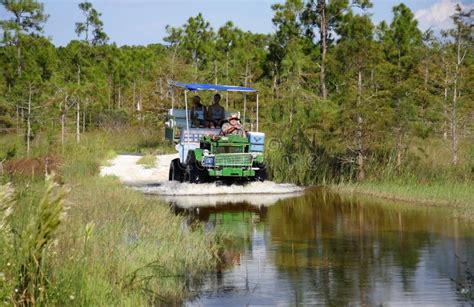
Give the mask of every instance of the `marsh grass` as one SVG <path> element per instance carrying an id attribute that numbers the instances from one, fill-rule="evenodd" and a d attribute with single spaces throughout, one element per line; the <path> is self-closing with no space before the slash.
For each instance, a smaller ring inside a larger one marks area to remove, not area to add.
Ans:
<path id="1" fill-rule="evenodd" d="M 40 148 L 33 147 L 32 155 L 47 153 L 60 156 L 62 179 L 70 191 L 64 201 L 63 219 L 59 225 L 54 221 L 27 226 L 37 220 L 38 212 L 43 212 L 41 201 L 45 192 L 45 181 L 40 178 L 11 178 L 14 188 L 15 208 L 8 218 L 10 229 L 5 231 L 9 234 L 25 234 L 13 241 L 0 238 L 0 266 L 10 268 L 4 271 L 0 268 L 0 301 L 10 305 L 32 302 L 31 297 L 41 299 L 35 301 L 45 305 L 134 305 L 145 305 L 165 303 L 178 303 L 185 298 L 187 283 L 206 271 L 215 268 L 220 247 L 218 240 L 213 234 L 206 234 L 200 226 L 188 227 L 183 217 L 172 214 L 167 205 L 124 187 L 114 178 L 97 176 L 99 167 L 118 152 L 138 152 L 145 151 L 156 152 L 162 142 L 161 138 L 150 137 L 147 131 L 125 131 L 118 136 L 103 132 L 83 134 L 79 145 L 72 141 L 65 144 L 64 148 L 52 148 L 45 142 L 34 143 Z M 41 274 L 28 279 L 39 283 L 26 283 L 24 287 L 28 292 L 21 292 L 18 281 L 26 275 L 18 275 L 24 263 L 34 270 L 35 259 L 39 259 L 41 254 Z M 47 238 L 47 248 L 39 249 L 31 242 Z M 54 226 L 51 232 L 33 232 L 46 225 Z M 16 257 L 15 249 L 22 247 L 24 257 Z M 57 216 L 57 210 L 42 216 L 52 218 Z M 22 157 L 20 147 L 15 157 Z M 5 187 L 1 195 L 7 195 Z M 7 194 L 12 195 L 10 187 Z"/>
<path id="2" fill-rule="evenodd" d="M 44 258 L 59 227 L 61 215 L 63 211 L 63 201 L 66 194 L 66 190 L 56 184 L 51 176 L 47 176 L 45 183 L 44 191 L 37 205 L 37 209 L 32 220 L 28 224 L 27 228 L 23 231 L 19 237 L 20 244 L 17 247 L 20 257 L 19 266 L 17 290 L 15 301 L 23 305 L 41 304 L 46 301 L 47 296 L 47 292 L 41 290 L 47 287 L 46 267 Z"/>
<path id="3" fill-rule="evenodd" d="M 469 182 L 442 182 L 422 183 L 402 181 L 366 181 L 359 183 L 343 183 L 332 185 L 332 189 L 342 193 L 361 194 L 382 198 L 410 202 L 414 204 L 429 205 L 439 207 L 449 208 L 455 211 L 456 215 L 470 219 L 474 219 L 474 186 Z"/>
<path id="4" fill-rule="evenodd" d="M 68 268 L 59 272 L 63 279 L 72 280 L 69 291 L 57 297 L 59 303 L 67 303 L 59 299 L 72 295 L 83 304 L 101 305 L 106 304 L 117 304 L 129 300 L 138 300 L 137 304 L 145 304 L 149 300 L 163 302 L 175 302 L 184 297 L 186 281 L 215 266 L 217 248 L 212 235 L 205 235 L 201 228 L 192 230 L 186 227 L 183 218 L 171 214 L 167 206 L 158 201 L 146 198 L 139 193 L 123 188 L 116 179 L 107 177 L 103 178 L 96 177 L 77 181 L 78 187 L 72 190 L 69 200 L 71 204 L 81 203 L 81 206 L 71 205 L 68 211 L 68 227 L 60 234 L 58 250 L 62 251 L 61 257 L 55 258 L 55 267 Z M 65 289 L 57 289 L 52 293 L 61 292 Z M 103 293 L 96 293 L 97 289 L 102 289 Z"/>
<path id="5" fill-rule="evenodd" d="M 367 156 L 365 163 L 366 180 L 356 180 L 356 174 L 355 159 L 346 153 L 329 153 L 323 147 L 306 145 L 295 138 L 290 140 L 281 139 L 271 140 L 267 143 L 266 157 L 269 170 L 273 180 L 280 182 L 291 182 L 306 186 L 317 185 L 329 186 L 338 191 L 353 192 L 386 198 L 422 203 L 429 203 L 441 206 L 455 207 L 462 216 L 473 216 L 474 208 L 473 198 L 474 192 L 474 167 L 473 160 L 474 146 L 465 138 L 460 144 L 460 158 L 458 166 L 451 165 L 450 150 L 445 141 L 436 139 L 430 139 L 424 140 L 414 139 L 404 156 L 404 163 L 400 166 L 396 166 L 394 152 L 388 151 L 375 152 Z"/>
<path id="6" fill-rule="evenodd" d="M 155 155 L 151 154 L 148 154 L 143 156 L 135 163 L 142 165 L 146 168 L 153 168 L 156 166 L 156 162 L 157 160 Z"/>

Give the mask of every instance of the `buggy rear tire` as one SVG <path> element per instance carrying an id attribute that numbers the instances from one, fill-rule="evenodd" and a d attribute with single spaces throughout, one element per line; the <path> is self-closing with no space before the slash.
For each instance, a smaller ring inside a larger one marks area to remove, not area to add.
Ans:
<path id="1" fill-rule="evenodd" d="M 184 180 L 184 168 L 180 162 L 178 158 L 171 161 L 169 171 L 169 181 L 174 181 L 183 182 Z"/>
<path id="2" fill-rule="evenodd" d="M 195 156 L 194 151 L 190 151 L 188 155 L 186 172 L 185 173 L 185 181 L 191 183 L 197 184 L 202 183 L 204 183 L 208 181 L 208 174 L 207 170 L 202 167 L 199 161 L 196 160 Z"/>

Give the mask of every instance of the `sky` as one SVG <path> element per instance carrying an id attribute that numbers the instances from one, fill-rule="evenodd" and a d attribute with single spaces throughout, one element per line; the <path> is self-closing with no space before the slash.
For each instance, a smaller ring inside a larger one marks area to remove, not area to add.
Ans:
<path id="1" fill-rule="evenodd" d="M 261 0 L 119 0 L 89 0 L 97 10 L 101 13 L 105 31 L 110 38 L 110 42 L 114 42 L 120 45 L 144 45 L 152 43 L 163 43 L 163 39 L 166 35 L 165 25 L 182 26 L 190 16 L 196 16 L 200 11 L 206 20 L 210 21 L 213 28 L 217 29 L 229 20 L 233 21 L 239 28 L 257 33 L 271 33 L 275 30 L 271 20 L 273 15 L 271 5 L 278 1 Z M 70 40 L 78 38 L 74 31 L 76 22 L 84 20 L 77 5 L 83 1 L 77 0 L 44 0 L 45 12 L 50 15 L 44 29 L 45 35 L 49 37 L 55 45 L 66 45 Z M 449 27 L 451 23 L 449 16 L 453 14 L 456 2 L 460 2 L 465 7 L 474 8 L 474 0 L 405 0 L 404 2 L 415 14 L 421 29 L 425 30 L 430 27 L 436 31 L 442 28 Z M 402 0 L 372 0 L 375 6 L 369 11 L 373 16 L 373 20 L 377 23 L 383 20 L 390 21 L 392 16 L 392 7 L 399 4 Z M 0 20 L 9 17 L 3 8 L 0 8 Z"/>

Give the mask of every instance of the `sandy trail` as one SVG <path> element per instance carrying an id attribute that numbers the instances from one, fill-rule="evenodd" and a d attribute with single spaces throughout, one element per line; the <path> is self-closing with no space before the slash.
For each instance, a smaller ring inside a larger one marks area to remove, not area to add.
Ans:
<path id="1" fill-rule="evenodd" d="M 183 207 L 196 206 L 214 206 L 225 203 L 239 203 L 246 202 L 255 205 L 270 205 L 281 199 L 292 197 L 303 192 L 304 189 L 292 184 L 278 184 L 270 181 L 262 182 L 254 182 L 244 185 L 219 186 L 214 183 L 200 184 L 194 184 L 174 182 L 168 181 L 168 177 L 169 167 L 171 160 L 178 157 L 175 153 L 171 155 L 159 155 L 154 168 L 147 169 L 137 163 L 141 156 L 136 155 L 119 155 L 108 163 L 111 165 L 101 167 L 100 176 L 116 176 L 125 185 L 131 186 L 135 189 L 147 194 L 160 195 L 164 200 L 175 203 Z"/>
<path id="2" fill-rule="evenodd" d="M 154 168 L 148 169 L 136 163 L 142 157 L 138 155 L 119 155 L 110 161 L 108 166 L 102 166 L 100 170 L 100 176 L 117 176 L 123 184 L 131 186 L 140 186 L 168 181 L 168 174 L 170 162 L 179 156 L 176 154 L 171 154 L 169 155 L 162 155 L 156 156 L 157 160 Z"/>

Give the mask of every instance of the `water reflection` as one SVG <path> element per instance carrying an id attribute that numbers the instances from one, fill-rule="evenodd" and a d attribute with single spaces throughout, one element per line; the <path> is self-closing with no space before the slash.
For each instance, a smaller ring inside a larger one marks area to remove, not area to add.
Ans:
<path id="1" fill-rule="evenodd" d="M 462 280 L 464 270 L 456 255 L 474 265 L 474 234 L 472 225 L 457 220 L 444 213 L 431 208 L 413 209 L 406 205 L 383 205 L 357 200 L 348 200 L 322 190 L 314 189 L 302 196 L 281 200 L 271 207 L 255 207 L 243 204 L 200 209 L 196 211 L 187 210 L 209 228 L 228 231 L 236 238 L 228 252 L 228 257 L 235 266 L 231 269 L 206 276 L 204 288 L 198 289 L 199 297 L 187 303 L 202 305 L 289 304 L 357 305 L 398 304 L 460 305 L 467 302 L 456 292 L 456 284 L 449 279 Z"/>

